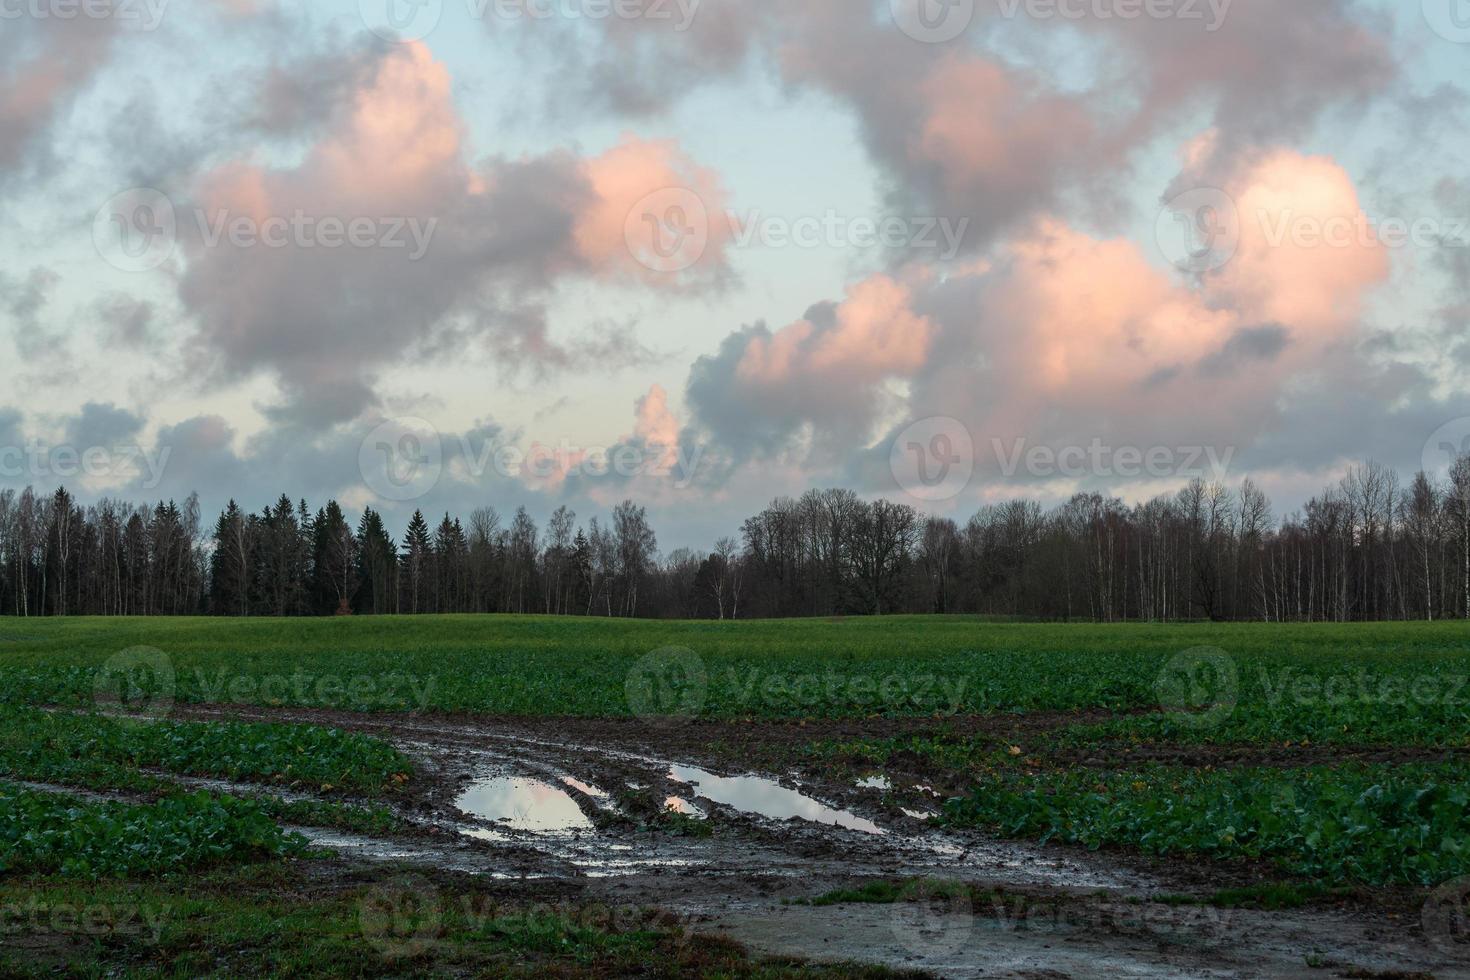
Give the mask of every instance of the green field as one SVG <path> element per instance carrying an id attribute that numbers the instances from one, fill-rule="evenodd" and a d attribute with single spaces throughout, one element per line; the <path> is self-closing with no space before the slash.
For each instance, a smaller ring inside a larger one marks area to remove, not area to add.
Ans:
<path id="1" fill-rule="evenodd" d="M 723 623 L 676 623 L 528 617 L 399 617 L 318 620 L 140 619 L 14 620 L 0 628 L 0 660 L 6 701 L 28 704 L 90 704 L 96 696 L 97 669 L 130 648 L 152 647 L 166 654 L 173 673 L 173 696 L 181 701 L 298 705 L 364 711 L 418 710 L 523 715 L 625 716 L 639 707 L 628 699 L 629 673 L 670 648 L 693 651 L 701 670 L 700 691 L 669 707 L 710 718 L 924 716 L 1091 709 L 1136 710 L 1180 703 L 1160 681 L 1170 663 L 1187 674 L 1201 647 L 1222 650 L 1234 675 L 1231 710 L 1215 726 L 1177 725 L 1169 737 L 1286 741 L 1306 738 L 1357 744 L 1465 745 L 1470 733 L 1470 625 L 1460 622 L 1417 624 L 1037 625 L 935 617 Z"/>
<path id="2" fill-rule="evenodd" d="M 1463 623 L 1318 625 L 1105 625 L 1029 624 L 943 617 L 735 623 L 672 623 L 519 617 L 405 617 L 316 620 L 135 619 L 11 620 L 0 624 L 0 775 L 0 886 L 61 895 L 82 888 L 130 888 L 192 910 L 146 951 L 90 950 L 98 969 L 123 961 L 151 973 L 169 942 L 186 946 L 212 922 L 237 939 L 252 968 L 307 968 L 314 950 L 344 941 L 344 898 L 303 895 L 281 913 L 305 923 L 295 950 L 266 955 L 256 922 L 228 888 L 191 890 L 189 875 L 223 882 L 268 879 L 311 858 L 277 823 L 356 829 L 391 828 L 394 819 L 371 802 L 393 800 L 414 774 L 411 761 L 379 739 L 333 727 L 168 719 L 183 704 L 309 707 L 379 714 L 700 718 L 758 744 L 763 718 L 813 721 L 810 741 L 781 747 L 783 767 L 906 773 L 945 789 L 936 822 L 1004 837 L 1270 870 L 1290 895 L 1340 888 L 1430 888 L 1470 870 L 1470 709 L 1470 627 Z M 548 967 L 576 969 L 600 955 L 625 957 L 630 970 L 669 941 L 657 928 L 619 936 L 545 917 L 477 925 L 437 951 L 456 969 L 535 949 Z M 178 789 L 173 774 L 351 793 L 355 803 L 259 801 Z M 721 946 L 700 952 L 697 972 L 783 976 L 806 968 L 756 964 Z M 15 785 L 21 782 L 129 792 L 128 802 L 75 801 Z M 862 722 L 911 721 L 907 734 L 863 734 Z M 823 723 L 856 722 L 835 739 Z M 125 710 L 145 719 L 98 717 Z"/>

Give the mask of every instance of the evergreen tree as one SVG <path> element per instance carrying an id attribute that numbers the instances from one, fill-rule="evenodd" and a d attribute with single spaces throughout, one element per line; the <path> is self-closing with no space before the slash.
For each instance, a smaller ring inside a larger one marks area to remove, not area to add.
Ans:
<path id="1" fill-rule="evenodd" d="M 398 560 L 396 543 L 387 532 L 380 514 L 367 507 L 359 524 L 357 536 L 357 554 L 359 586 L 355 609 L 359 612 L 376 615 L 398 612 Z"/>
<path id="2" fill-rule="evenodd" d="M 357 590 L 358 580 L 357 540 L 338 503 L 333 499 L 320 511 L 312 522 L 313 553 L 311 566 L 314 613 L 328 615 L 352 612 L 351 602 Z"/>
<path id="3" fill-rule="evenodd" d="M 245 517 L 233 498 L 218 519 L 214 535 L 215 546 L 210 561 L 209 609 L 217 615 L 246 616 L 249 611 L 249 579 L 250 559 Z"/>
<path id="4" fill-rule="evenodd" d="M 430 566 L 433 559 L 433 547 L 427 524 L 420 510 L 416 510 L 412 518 L 405 538 L 403 554 L 401 560 L 401 585 L 403 592 L 401 611 L 412 614 L 430 611 L 431 597 L 429 591 Z"/>

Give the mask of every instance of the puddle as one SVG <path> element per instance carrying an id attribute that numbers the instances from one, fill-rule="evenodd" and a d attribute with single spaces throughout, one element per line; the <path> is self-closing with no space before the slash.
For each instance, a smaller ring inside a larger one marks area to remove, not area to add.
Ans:
<path id="1" fill-rule="evenodd" d="M 856 784 L 858 788 L 865 789 L 875 789 L 887 792 L 892 789 L 892 783 L 887 777 L 880 775 L 872 775 L 859 780 Z"/>
<path id="2" fill-rule="evenodd" d="M 906 815 L 914 819 L 927 820 L 936 818 L 937 814 L 927 811 L 921 811 L 905 808 L 901 808 L 902 812 Z"/>
<path id="3" fill-rule="evenodd" d="M 513 830 L 548 833 L 590 830 L 594 826 L 566 791 L 539 780 L 520 777 L 496 777 L 479 782 L 469 788 L 456 801 L 456 806 L 463 812 L 501 824 Z"/>
<path id="4" fill-rule="evenodd" d="M 611 800 L 609 794 L 597 787 L 570 776 L 563 776 L 561 781 L 566 785 L 588 797 L 601 801 Z"/>
<path id="5" fill-rule="evenodd" d="M 665 801 L 665 809 L 684 815 L 703 818 L 705 816 L 702 810 L 693 804 L 677 796 L 670 796 Z"/>
<path id="6" fill-rule="evenodd" d="M 783 787 L 771 780 L 753 776 L 721 777 L 693 767 L 676 765 L 670 768 L 669 779 L 696 787 L 699 796 L 742 810 L 778 820 L 796 818 L 882 836 L 886 832 L 875 824 L 848 812 L 836 810 L 800 793 Z"/>

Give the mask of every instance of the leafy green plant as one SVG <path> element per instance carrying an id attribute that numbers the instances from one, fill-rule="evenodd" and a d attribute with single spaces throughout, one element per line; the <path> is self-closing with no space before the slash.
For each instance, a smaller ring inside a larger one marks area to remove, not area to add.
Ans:
<path id="1" fill-rule="evenodd" d="M 12 707 L 0 709 L 0 776 L 103 788 L 154 790 L 163 784 L 138 769 L 149 768 L 178 774 L 281 783 L 306 783 L 314 787 L 376 793 L 399 786 L 412 772 L 409 761 L 385 742 L 360 734 L 312 726 L 222 722 L 162 722 L 146 725 L 118 725 L 103 717 Z"/>
<path id="2" fill-rule="evenodd" d="M 148 806 L 111 802 L 85 802 L 0 784 L 0 874 L 16 872 L 52 872 L 71 877 L 96 877 L 183 871 L 227 861 L 243 861 L 297 855 L 306 851 L 306 841 L 297 835 L 287 835 L 255 802 L 204 793 L 166 798 Z"/>
<path id="3" fill-rule="evenodd" d="M 1287 871 L 1333 884 L 1361 883 L 1430 885 L 1470 871 L 1470 780 L 1462 767 L 1447 765 L 1315 767 L 1293 770 L 1251 768 L 1223 771 L 1160 767 L 1110 774 L 1081 771 L 999 775 L 945 806 L 945 819 L 956 825 L 979 825 L 1010 836 L 1090 846 L 1131 845 L 1156 854 L 1198 854 L 1223 859 L 1259 857 Z"/>

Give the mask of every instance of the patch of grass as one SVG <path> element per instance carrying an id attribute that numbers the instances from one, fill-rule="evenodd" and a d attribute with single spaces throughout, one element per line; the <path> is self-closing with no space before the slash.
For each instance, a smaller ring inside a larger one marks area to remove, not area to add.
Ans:
<path id="1" fill-rule="evenodd" d="M 1270 883 L 1217 891 L 1207 899 L 1208 904 L 1221 908 L 1250 908 L 1277 910 L 1299 908 L 1324 898 L 1347 894 L 1345 890 L 1332 888 L 1320 883 Z"/>
<path id="2" fill-rule="evenodd" d="M 1446 765 L 1344 766 L 1334 768 L 1203 770 L 1164 766 L 1108 775 L 1082 771 L 1001 774 L 975 787 L 970 796 L 947 803 L 944 819 L 954 824 L 980 826 L 1013 837 L 1091 846 L 1128 845 L 1156 854 L 1197 854 L 1219 859 L 1254 858 L 1269 860 L 1288 874 L 1317 878 L 1330 885 L 1398 883 L 1429 886 L 1470 871 L 1470 778 L 1462 767 Z"/>
<path id="3" fill-rule="evenodd" d="M 66 876 L 90 878 L 187 870 L 227 861 L 244 861 L 304 854 L 307 842 L 297 835 L 286 835 L 256 802 L 202 793 L 173 797 L 144 805 L 109 802 L 86 802 L 53 794 L 35 793 L 0 782 L 0 875 L 18 872 L 55 872 Z"/>
<path id="4" fill-rule="evenodd" d="M 806 900 L 801 900 L 799 904 L 806 904 L 814 906 L 827 906 L 841 904 L 894 904 L 902 899 L 904 884 L 888 881 L 876 881 L 866 883 L 856 888 L 836 889 Z"/>
<path id="5" fill-rule="evenodd" d="M 296 800 L 288 801 L 262 796 L 257 800 L 263 811 L 279 822 L 309 827 L 328 828 L 366 835 L 395 833 L 403 830 L 406 824 L 387 808 L 379 806 L 367 807 L 331 802 L 311 800 Z"/>
<path id="6" fill-rule="evenodd" d="M 1150 895 L 1145 899 L 1129 899 L 1130 904 L 1152 903 L 1173 906 L 1198 906 L 1207 905 L 1219 908 L 1243 908 L 1277 910 L 1301 908 L 1321 899 L 1333 897 L 1344 897 L 1351 894 L 1351 889 L 1329 887 L 1317 882 L 1271 882 L 1221 890 L 1205 896 L 1166 893 Z"/>
<path id="7" fill-rule="evenodd" d="M 895 904 L 901 902 L 926 901 L 937 899 L 948 899 L 968 895 L 973 896 L 978 894 L 972 887 L 960 882 L 941 879 L 922 878 L 893 881 L 881 880 L 867 882 L 855 888 L 836 889 L 809 899 L 799 900 L 795 903 L 816 906 L 826 906 L 842 904 Z"/>
<path id="8" fill-rule="evenodd" d="M 317 789 L 381 793 L 405 782 L 412 770 L 408 760 L 385 742 L 360 734 L 313 726 L 220 722 L 169 722 L 120 724 L 108 718 L 7 706 L 0 710 L 0 775 L 23 780 L 55 782 L 98 788 L 157 790 L 163 783 L 138 769 L 151 768 L 179 774 L 287 784 L 308 784 Z"/>
<path id="9" fill-rule="evenodd" d="M 665 808 L 656 820 L 660 830 L 678 836 L 697 838 L 707 838 L 712 836 L 714 832 L 713 824 L 707 819 L 702 819 L 689 814 L 681 813 L 671 808 Z"/>

